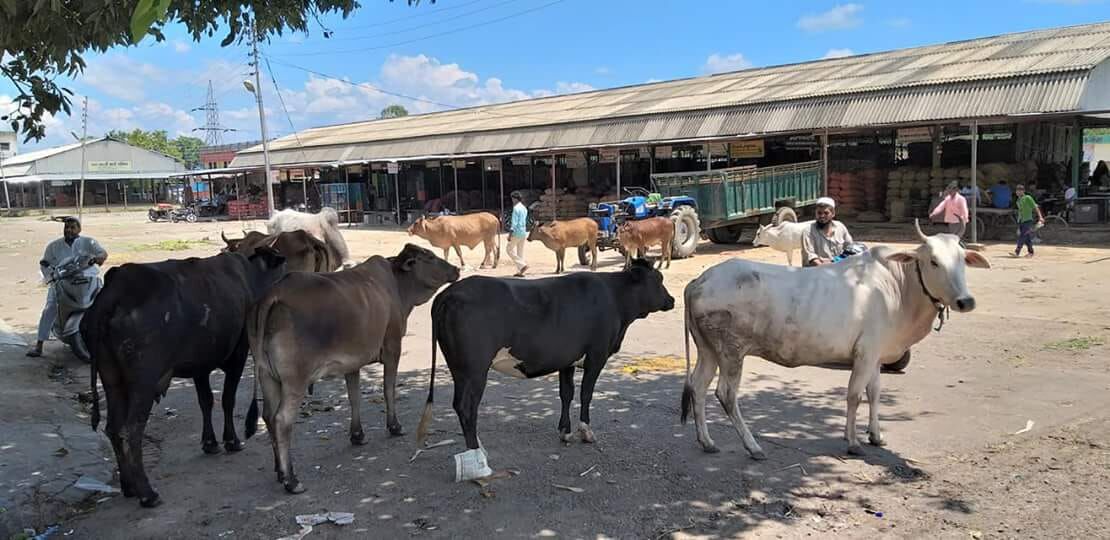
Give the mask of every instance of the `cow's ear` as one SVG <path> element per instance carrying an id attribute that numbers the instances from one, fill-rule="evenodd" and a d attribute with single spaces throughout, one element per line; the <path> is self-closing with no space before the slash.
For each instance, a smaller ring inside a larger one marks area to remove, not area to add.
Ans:
<path id="1" fill-rule="evenodd" d="M 991 268 L 990 262 L 985 256 L 978 252 L 969 250 L 965 252 L 965 262 L 968 266 L 976 268 L 989 269 Z"/>
<path id="2" fill-rule="evenodd" d="M 904 264 L 914 262 L 917 260 L 915 253 L 910 251 L 899 251 L 887 256 L 888 260 Z"/>

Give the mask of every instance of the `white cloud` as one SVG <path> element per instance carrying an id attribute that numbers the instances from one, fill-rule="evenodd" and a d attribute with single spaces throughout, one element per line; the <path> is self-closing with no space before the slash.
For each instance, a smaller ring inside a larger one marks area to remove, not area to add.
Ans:
<path id="1" fill-rule="evenodd" d="M 702 67 L 702 71 L 709 74 L 741 70 L 752 67 L 752 63 L 745 58 L 743 54 L 739 53 L 728 55 L 713 53 L 707 59 Z"/>
<path id="2" fill-rule="evenodd" d="M 859 15 L 864 9 L 862 5 L 853 3 L 838 5 L 824 13 L 806 15 L 797 20 L 797 27 L 805 31 L 816 32 L 828 30 L 838 30 L 849 29 L 859 26 L 862 22 Z"/>
<path id="3" fill-rule="evenodd" d="M 178 40 L 173 41 L 173 45 L 175 52 L 180 53 L 186 53 L 191 50 L 191 46 L 188 43 Z"/>
<path id="4" fill-rule="evenodd" d="M 610 68 L 606 66 L 600 66 L 594 69 L 595 74 L 599 75 L 604 76 L 610 75 L 612 72 Z"/>
<path id="5" fill-rule="evenodd" d="M 894 28 L 908 28 L 911 24 L 911 19 L 904 17 L 897 17 L 887 21 L 887 25 Z"/>
<path id="6" fill-rule="evenodd" d="M 852 49 L 848 48 L 834 48 L 828 50 L 826 54 L 821 59 L 830 59 L 841 58 L 850 56 L 854 56 L 856 53 Z"/>
<path id="7" fill-rule="evenodd" d="M 82 74 L 77 77 L 77 81 L 88 85 L 109 96 L 132 102 L 144 100 L 146 86 L 152 83 L 162 83 L 167 81 L 168 77 L 165 71 L 155 65 L 136 61 L 120 54 L 111 54 L 89 60 L 86 68 Z"/>

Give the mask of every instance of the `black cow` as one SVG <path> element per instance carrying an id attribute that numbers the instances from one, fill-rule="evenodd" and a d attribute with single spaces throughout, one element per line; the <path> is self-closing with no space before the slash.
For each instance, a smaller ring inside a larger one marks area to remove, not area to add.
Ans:
<path id="1" fill-rule="evenodd" d="M 422 445 L 433 402 L 436 342 L 441 349 L 454 380 L 454 405 L 470 452 L 479 449 L 476 427 L 478 410 L 490 367 L 519 378 L 532 378 L 559 372 L 562 410 L 558 428 L 564 441 L 571 439 L 570 406 L 573 397 L 575 364 L 584 358 L 579 434 L 584 442 L 593 442 L 594 436 L 590 428 L 589 408 L 596 380 L 609 357 L 619 351 L 629 324 L 654 312 L 671 310 L 675 302 L 664 286 L 662 274 L 645 261 L 636 261 L 629 270 L 613 273 L 577 273 L 560 277 L 532 280 L 507 279 L 478 276 L 468 278 L 450 286 L 435 298 L 432 308 L 433 327 L 432 378 L 427 404 L 418 429 L 418 445 Z"/>
<path id="2" fill-rule="evenodd" d="M 225 373 L 222 401 L 224 416 L 224 446 L 229 452 L 243 449 L 232 424 L 236 391 L 249 349 L 245 325 L 248 308 L 285 273 L 284 258 L 269 248 L 261 247 L 249 258 L 239 253 L 226 253 L 207 258 L 192 258 L 145 264 L 126 264 L 108 271 L 104 288 L 81 322 L 81 334 L 91 352 L 93 402 L 92 426 L 95 431 L 100 420 L 97 375 L 101 378 L 107 398 L 108 413 L 106 430 L 116 455 L 122 492 L 127 497 L 138 495 L 142 506 L 155 507 L 161 502 L 146 476 L 142 459 L 142 440 L 153 403 L 165 395 L 172 378 L 193 378 L 203 417 L 202 449 L 209 454 L 220 452 L 211 421 L 213 398 L 208 378 L 213 370 L 220 369 Z"/>

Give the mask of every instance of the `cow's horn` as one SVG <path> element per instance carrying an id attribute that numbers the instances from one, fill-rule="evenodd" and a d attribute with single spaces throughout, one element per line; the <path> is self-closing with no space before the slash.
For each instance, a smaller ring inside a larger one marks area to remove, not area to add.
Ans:
<path id="1" fill-rule="evenodd" d="M 222 228 L 221 231 L 221 239 L 226 243 L 230 243 L 225 234 Z"/>
<path id="2" fill-rule="evenodd" d="M 267 247 L 271 248 L 275 245 L 277 240 L 278 240 L 278 235 L 274 235 L 273 239 L 267 244 Z"/>
<path id="3" fill-rule="evenodd" d="M 927 236 L 923 233 L 920 227 L 919 221 L 916 217 L 914 221 L 915 230 L 921 241 L 924 242 L 927 240 Z"/>

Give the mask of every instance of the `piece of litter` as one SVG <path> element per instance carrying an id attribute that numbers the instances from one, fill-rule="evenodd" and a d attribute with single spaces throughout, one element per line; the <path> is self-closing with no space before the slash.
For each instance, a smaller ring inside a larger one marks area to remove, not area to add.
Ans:
<path id="1" fill-rule="evenodd" d="M 355 514 L 346 512 L 328 512 L 323 513 L 300 515 L 296 516 L 296 522 L 300 525 L 314 526 L 329 522 L 335 523 L 337 525 L 347 525 L 353 523 Z"/>
<path id="2" fill-rule="evenodd" d="M 584 493 L 586 489 L 576 487 L 563 485 L 559 484 L 552 484 L 553 487 L 575 493 Z"/>
<path id="3" fill-rule="evenodd" d="M 557 454 L 552 454 L 548 457 L 552 460 L 559 460 L 560 458 L 561 457 Z"/>
<path id="4" fill-rule="evenodd" d="M 969 533 L 970 538 L 978 540 L 983 538 L 983 535 L 981 531 L 974 530 L 970 530 Z"/>
<path id="5" fill-rule="evenodd" d="M 222 538 L 223 537 L 229 536 L 234 534 L 235 530 L 228 530 L 218 534 L 217 536 Z"/>
<path id="6" fill-rule="evenodd" d="M 596 465 L 592 465 L 592 466 L 583 472 L 579 474 L 580 477 L 584 477 L 591 472 L 595 470 L 597 466 Z"/>
<path id="7" fill-rule="evenodd" d="M 115 493 L 119 492 L 119 489 L 109 486 L 103 482 L 94 478 L 87 476 L 82 476 L 74 483 L 74 487 L 82 490 L 106 493 Z"/>
<path id="8" fill-rule="evenodd" d="M 69 452 L 67 448 L 62 447 L 64 448 L 60 448 L 53 453 L 54 456 L 58 457 L 62 457 L 67 456 Z"/>
<path id="9" fill-rule="evenodd" d="M 1015 435 L 1019 435 L 1031 431 L 1034 425 L 1034 421 L 1030 419 L 1029 421 L 1028 419 L 1024 428 L 1018 431 L 1013 433 Z"/>
<path id="10" fill-rule="evenodd" d="M 292 535 L 284 536 L 276 540 L 301 540 L 308 534 L 312 532 L 313 528 L 312 526 L 302 525 L 300 531 Z"/>
<path id="11" fill-rule="evenodd" d="M 878 518 L 883 518 L 883 512 L 870 509 L 865 509 L 865 512 L 874 516 Z"/>
<path id="12" fill-rule="evenodd" d="M 454 439 L 445 439 L 447 440 L 440 441 L 436 443 L 426 445 L 425 448 L 417 449 L 412 456 L 409 461 L 411 463 L 422 453 L 429 450 L 436 448 L 453 444 L 456 442 Z"/>

